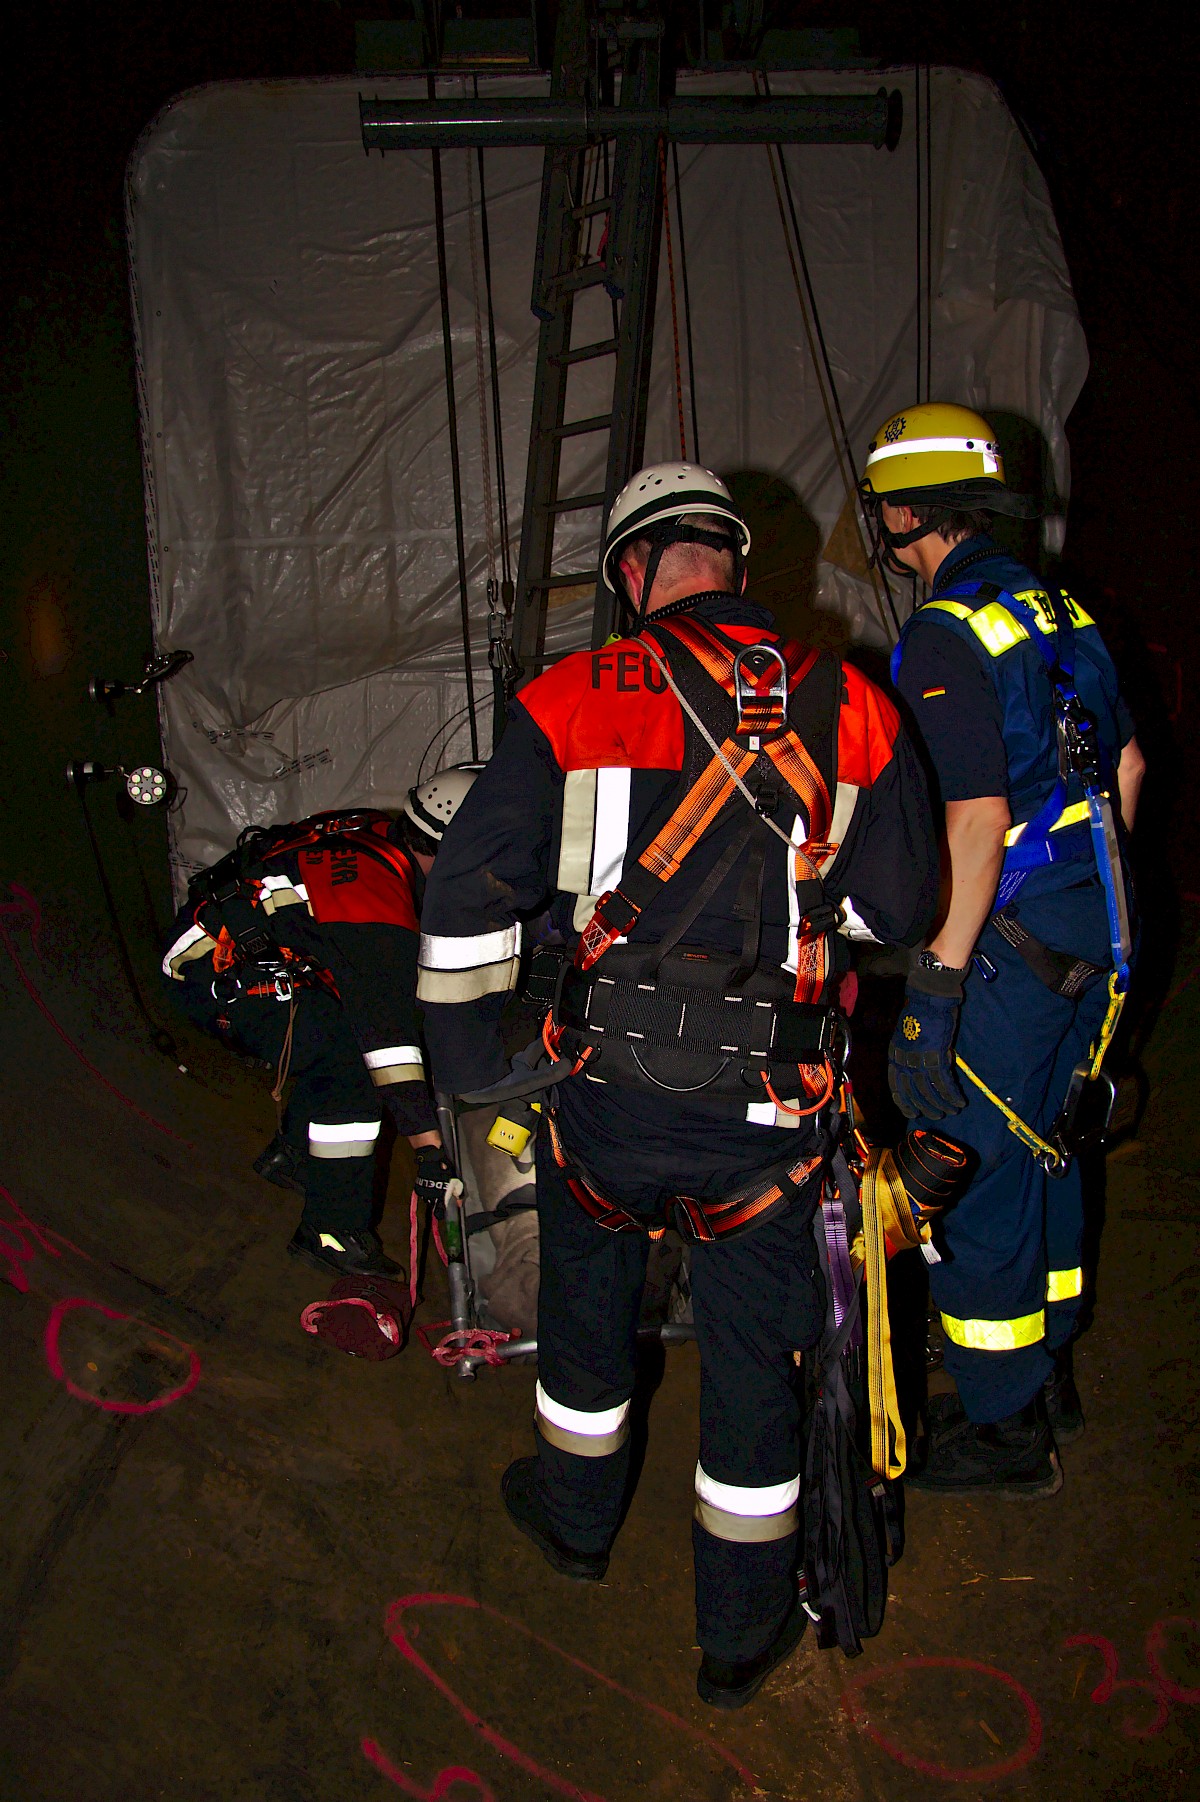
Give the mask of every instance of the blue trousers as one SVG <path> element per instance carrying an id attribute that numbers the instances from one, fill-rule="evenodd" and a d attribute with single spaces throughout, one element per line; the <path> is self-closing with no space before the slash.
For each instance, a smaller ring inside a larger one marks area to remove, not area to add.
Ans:
<path id="1" fill-rule="evenodd" d="M 789 1212 L 738 1238 L 692 1248 L 691 1285 L 701 1370 L 700 1447 L 693 1526 L 698 1642 L 710 1655 L 731 1662 L 754 1656 L 768 1645 L 794 1604 L 799 1547 L 801 1420 L 794 1353 L 817 1342 L 824 1312 L 811 1225 L 815 1184 Z M 536 1164 L 541 1257 L 538 1334 L 537 1493 L 560 1539 L 582 1551 L 606 1551 L 620 1526 L 629 1477 L 628 1411 L 634 1388 L 637 1326 L 649 1244 L 643 1233 L 614 1234 L 597 1225 L 569 1192 L 543 1133 Z M 676 1176 L 660 1178 L 661 1194 L 702 1189 L 681 1147 Z M 645 1194 L 647 1165 L 638 1157 L 636 1187 Z M 620 1189 L 605 1185 L 606 1195 L 622 1202 Z"/>
<path id="2" fill-rule="evenodd" d="M 979 1169 L 968 1191 L 942 1221 L 943 1262 L 930 1271 L 931 1293 L 944 1322 L 946 1370 L 953 1376 L 970 1419 L 981 1423 L 1001 1420 L 1032 1401 L 1052 1369 L 1054 1355 L 1075 1333 L 1082 1297 L 1083 1196 L 1078 1162 L 1061 1178 L 1051 1177 L 1012 1133 L 998 1109 L 960 1073 L 967 1109 L 934 1126 L 978 1152 Z M 1106 980 L 1099 978 L 1076 1000 L 1053 994 L 989 922 L 977 948 L 996 967 L 995 981 L 985 982 L 976 966 L 967 977 L 956 1050 L 982 1080 L 1043 1138 L 1062 1107 L 1074 1068 L 1085 1058 L 1104 1018 L 1108 1001 Z M 1041 942 L 1103 966 L 1109 959 L 1102 898 L 1095 879 L 1081 886 L 1015 903 L 1019 919 Z"/>

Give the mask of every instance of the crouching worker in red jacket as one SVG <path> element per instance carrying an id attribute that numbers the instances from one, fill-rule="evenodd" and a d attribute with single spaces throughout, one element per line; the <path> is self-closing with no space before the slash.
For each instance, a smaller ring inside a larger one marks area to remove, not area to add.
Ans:
<path id="1" fill-rule="evenodd" d="M 304 1194 L 303 1213 L 287 1250 L 307 1263 L 342 1276 L 394 1274 L 400 1267 L 385 1254 L 372 1224 L 374 1159 L 384 1108 L 417 1153 L 417 1193 L 434 1205 L 451 1173 L 444 1159 L 423 1061 L 415 996 L 419 914 L 425 882 L 442 834 L 475 779 L 475 769 L 448 769 L 412 791 L 399 819 L 364 809 L 245 832 L 234 851 L 193 880 L 162 964 L 167 989 L 191 1019 L 235 1050 L 268 1061 L 277 1071 L 276 1091 L 292 1083 L 279 1134 L 254 1165 L 266 1179 Z"/>

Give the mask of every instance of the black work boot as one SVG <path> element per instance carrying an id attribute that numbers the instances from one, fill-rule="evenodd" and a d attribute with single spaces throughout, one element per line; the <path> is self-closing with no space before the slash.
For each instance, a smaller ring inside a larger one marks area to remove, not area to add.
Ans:
<path id="1" fill-rule="evenodd" d="M 304 1194 L 304 1185 L 299 1173 L 300 1159 L 305 1155 L 281 1135 L 277 1134 L 254 1161 L 253 1168 L 263 1179 L 277 1186 Z"/>
<path id="2" fill-rule="evenodd" d="M 501 1495 L 510 1520 L 539 1548 L 553 1569 L 569 1578 L 585 1581 L 601 1581 L 606 1573 L 609 1561 L 607 1553 L 585 1553 L 569 1547 L 554 1534 L 534 1493 L 534 1478 L 538 1463 L 537 1456 L 516 1459 L 506 1470 L 501 1480 Z"/>
<path id="3" fill-rule="evenodd" d="M 947 1493 L 990 1493 L 1021 1497 L 1053 1496 L 1062 1486 L 1062 1474 L 1041 1391 L 1027 1406 L 999 1422 L 980 1424 L 970 1421 L 957 1398 L 945 1398 L 944 1404 L 931 1418 L 925 1463 L 905 1478 L 910 1487 Z"/>
<path id="4" fill-rule="evenodd" d="M 1085 1430 L 1085 1419 L 1079 1394 L 1073 1375 L 1073 1360 L 1071 1347 L 1067 1346 L 1056 1353 L 1054 1370 L 1046 1380 L 1043 1391 L 1049 1423 L 1057 1442 L 1067 1443 L 1079 1438 Z"/>
<path id="5" fill-rule="evenodd" d="M 317 1269 L 331 1272 L 340 1277 L 371 1275 L 394 1276 L 402 1273 L 402 1267 L 384 1253 L 376 1234 L 368 1228 L 352 1233 L 317 1229 L 302 1221 L 286 1247 L 290 1254 Z"/>
<path id="6" fill-rule="evenodd" d="M 697 1691 L 702 1700 L 714 1707 L 730 1710 L 744 1706 L 754 1697 L 770 1673 L 788 1657 L 802 1639 L 809 1617 L 799 1597 L 773 1640 L 764 1650 L 751 1659 L 738 1662 L 721 1661 L 704 1652 L 697 1676 Z"/>

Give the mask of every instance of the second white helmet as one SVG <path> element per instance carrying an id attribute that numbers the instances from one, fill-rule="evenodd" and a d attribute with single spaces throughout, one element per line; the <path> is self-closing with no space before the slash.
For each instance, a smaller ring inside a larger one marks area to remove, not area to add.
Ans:
<path id="1" fill-rule="evenodd" d="M 433 841 L 439 841 L 473 785 L 483 765 L 478 763 L 467 763 L 442 770 L 423 783 L 410 789 L 403 810 L 404 815 Z"/>

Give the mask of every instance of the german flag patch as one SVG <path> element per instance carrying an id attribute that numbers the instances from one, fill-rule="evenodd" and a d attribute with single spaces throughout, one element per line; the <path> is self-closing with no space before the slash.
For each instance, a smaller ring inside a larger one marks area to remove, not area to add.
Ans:
<path id="1" fill-rule="evenodd" d="M 935 687 L 923 691 L 922 699 L 927 699 L 946 695 L 946 691 L 945 687 Z"/>

